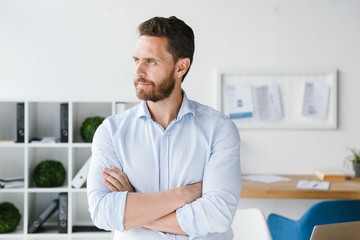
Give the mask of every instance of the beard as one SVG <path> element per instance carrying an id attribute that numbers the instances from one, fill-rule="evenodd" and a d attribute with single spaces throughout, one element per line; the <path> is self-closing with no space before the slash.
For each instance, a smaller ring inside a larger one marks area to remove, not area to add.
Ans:
<path id="1" fill-rule="evenodd" d="M 169 97 L 173 91 L 173 90 L 175 86 L 175 79 L 173 76 L 173 72 L 172 72 L 157 85 L 152 81 L 141 78 L 137 78 L 134 82 L 137 97 L 142 100 L 155 102 L 163 100 Z M 137 87 L 139 83 L 143 83 L 150 84 L 151 86 L 151 91 L 147 91 L 143 89 L 139 88 L 139 90 Z"/>

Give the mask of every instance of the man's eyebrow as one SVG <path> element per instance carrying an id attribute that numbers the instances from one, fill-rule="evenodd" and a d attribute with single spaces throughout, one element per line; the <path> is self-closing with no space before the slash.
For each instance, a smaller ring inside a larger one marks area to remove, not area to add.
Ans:
<path id="1" fill-rule="evenodd" d="M 163 62 L 161 59 L 153 57 L 146 57 L 148 58 L 144 58 L 144 60 L 151 60 L 159 62 Z M 135 56 L 131 57 L 135 60 L 141 59 Z"/>
<path id="2" fill-rule="evenodd" d="M 157 58 L 151 57 L 153 58 L 144 58 L 147 60 L 152 60 L 157 62 L 161 62 L 161 60 Z"/>

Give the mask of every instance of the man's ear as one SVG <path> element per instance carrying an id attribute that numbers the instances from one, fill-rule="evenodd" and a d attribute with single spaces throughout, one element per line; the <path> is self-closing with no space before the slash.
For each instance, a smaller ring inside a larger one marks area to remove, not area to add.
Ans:
<path id="1" fill-rule="evenodd" d="M 185 73 L 186 73 L 190 66 L 190 59 L 188 58 L 180 58 L 177 63 L 176 66 L 177 66 L 176 69 L 176 77 L 182 78 Z"/>

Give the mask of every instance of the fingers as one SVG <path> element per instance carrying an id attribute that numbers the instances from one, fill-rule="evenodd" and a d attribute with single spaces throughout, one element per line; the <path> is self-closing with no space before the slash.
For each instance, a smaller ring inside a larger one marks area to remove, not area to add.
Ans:
<path id="1" fill-rule="evenodd" d="M 111 183 L 106 180 L 103 180 L 103 184 L 107 187 L 110 192 L 120 191 L 115 187 L 111 184 Z"/>
<path id="2" fill-rule="evenodd" d="M 117 168 L 115 167 L 111 167 L 109 174 L 115 178 L 120 182 L 124 189 L 126 189 L 128 191 L 134 191 L 134 190 L 126 174 L 121 171 Z"/>
<path id="3" fill-rule="evenodd" d="M 118 178 L 123 186 L 129 190 L 127 191 L 134 191 L 132 186 L 126 174 L 121 171 L 117 168 L 115 167 L 111 167 L 111 171 L 112 170 L 116 173 L 119 178 Z"/>
<path id="4" fill-rule="evenodd" d="M 114 189 L 117 189 L 114 191 L 125 191 L 134 192 L 134 189 L 129 180 L 126 174 L 125 174 L 117 168 L 113 167 L 110 169 L 104 168 L 103 173 L 102 171 L 101 176 L 106 180 L 108 184 L 112 185 L 109 187 L 104 183 L 107 188 L 111 191 Z"/>
<path id="5" fill-rule="evenodd" d="M 120 182 L 115 178 L 107 173 L 108 172 L 103 171 L 101 174 L 101 175 L 104 179 L 103 183 L 111 192 L 116 191 L 122 191 L 123 186 L 122 188 L 121 182 Z"/>

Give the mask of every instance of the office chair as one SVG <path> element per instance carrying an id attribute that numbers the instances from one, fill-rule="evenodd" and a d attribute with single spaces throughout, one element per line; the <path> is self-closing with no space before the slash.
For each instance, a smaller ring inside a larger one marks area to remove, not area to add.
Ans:
<path id="1" fill-rule="evenodd" d="M 234 235 L 234 240 L 272 240 L 270 232 L 265 218 L 263 214 L 260 209 L 254 208 L 250 208 L 248 209 L 237 209 L 237 211 L 232 224 L 232 228 Z"/>
<path id="2" fill-rule="evenodd" d="M 326 201 L 315 204 L 307 210 L 301 218 L 297 221 L 292 220 L 276 214 L 270 214 L 268 218 L 268 223 L 273 240 L 309 240 L 314 226 L 318 225 L 336 223 L 354 221 L 360 221 L 360 200 L 333 200 L 331 201 Z"/>

